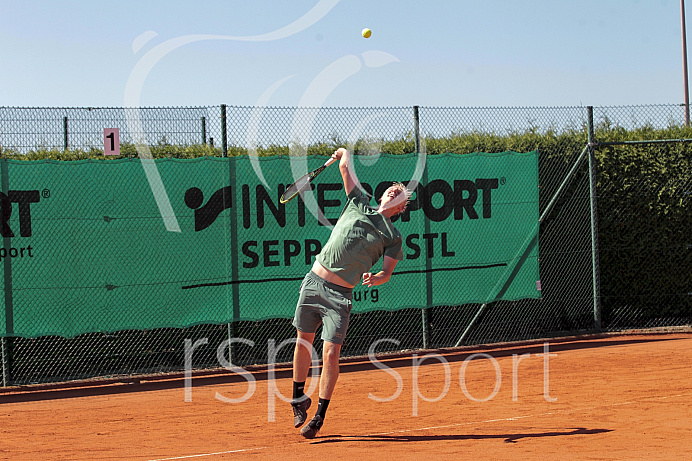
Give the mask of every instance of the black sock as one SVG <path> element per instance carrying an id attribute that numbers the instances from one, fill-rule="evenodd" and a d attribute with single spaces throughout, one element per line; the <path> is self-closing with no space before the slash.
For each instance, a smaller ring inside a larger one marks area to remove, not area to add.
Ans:
<path id="1" fill-rule="evenodd" d="M 293 384 L 293 399 L 298 399 L 304 395 L 304 390 L 305 382 L 298 383 L 294 381 Z"/>
<path id="2" fill-rule="evenodd" d="M 317 415 L 321 416 L 324 421 L 324 419 L 326 415 L 326 412 L 330 401 L 331 400 L 319 398 L 318 408 L 316 414 Z"/>

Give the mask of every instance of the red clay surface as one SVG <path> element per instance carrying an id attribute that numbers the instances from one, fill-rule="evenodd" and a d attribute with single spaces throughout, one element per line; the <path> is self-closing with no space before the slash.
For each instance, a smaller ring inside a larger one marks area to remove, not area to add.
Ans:
<path id="1" fill-rule="evenodd" d="M 290 371 L 280 371 L 275 382 L 257 372 L 254 393 L 246 380 L 230 375 L 194 379 L 189 403 L 181 380 L 24 393 L 16 391 L 0 395 L 0 458 L 15 460 L 61 459 L 78 460 L 193 460 L 278 459 L 284 460 L 394 459 L 398 460 L 495 459 L 532 460 L 690 459 L 692 436 L 692 333 L 612 336 L 579 340 L 549 340 L 547 363 L 543 343 L 441 352 L 443 359 L 427 358 L 420 367 L 412 367 L 414 355 L 381 361 L 387 370 L 374 368 L 369 361 L 345 364 L 323 428 L 314 440 L 304 440 L 293 426 L 290 406 L 267 392 L 274 385 L 287 396 L 291 391 Z M 227 403 L 221 399 L 244 399 L 242 403 Z M 474 353 L 489 354 L 467 360 Z"/>

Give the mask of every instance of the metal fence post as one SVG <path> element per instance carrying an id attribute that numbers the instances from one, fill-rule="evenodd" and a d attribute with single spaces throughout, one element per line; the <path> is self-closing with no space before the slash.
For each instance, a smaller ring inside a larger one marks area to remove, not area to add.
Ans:
<path id="1" fill-rule="evenodd" d="M 680 0 L 681 16 L 681 28 L 682 50 L 683 77 L 684 115 L 685 127 L 690 127 L 690 108 L 689 99 L 688 76 L 687 54 L 686 35 L 685 15 L 684 0 Z"/>
<path id="2" fill-rule="evenodd" d="M 206 123 L 206 117 L 202 116 L 201 118 L 202 132 L 202 145 L 206 145 L 207 143 Z"/>
<path id="3" fill-rule="evenodd" d="M 415 152 L 420 154 L 420 141 L 419 118 L 419 106 L 413 106 L 414 131 Z"/>
<path id="4" fill-rule="evenodd" d="M 590 202 L 592 261 L 593 299 L 593 307 L 594 329 L 599 332 L 602 326 L 601 321 L 600 276 L 598 246 L 598 223 L 597 200 L 597 185 L 596 168 L 594 131 L 593 114 L 593 106 L 587 106 L 588 128 L 588 136 L 589 150 L 588 154 L 589 164 L 589 180 Z"/>
<path id="5" fill-rule="evenodd" d="M 69 145 L 68 140 L 68 117 L 64 115 L 63 120 L 63 124 L 64 144 L 64 150 L 67 150 Z"/>
<path id="6" fill-rule="evenodd" d="M 226 110 L 227 106 L 223 103 L 221 106 L 221 122 L 222 144 L 222 156 L 226 158 L 228 153 L 227 146 L 227 131 L 226 114 Z"/>
<path id="7" fill-rule="evenodd" d="M 14 353 L 13 352 L 15 339 L 12 337 L 1 337 L 1 354 L 0 358 L 2 361 L 2 387 L 7 387 L 13 384 L 12 370 Z"/>
<path id="8" fill-rule="evenodd" d="M 0 338 L 1 351 L 0 359 L 2 362 L 2 387 L 8 387 L 8 375 L 6 367 L 7 360 L 6 362 L 5 340 L 6 341 L 5 337 Z"/>
<path id="9" fill-rule="evenodd" d="M 426 305 L 421 311 L 423 349 L 430 348 L 430 325 L 428 308 L 432 303 L 432 277 L 431 270 L 432 266 L 430 257 L 426 257 Z M 419 106 L 413 106 L 414 136 L 415 148 L 416 154 L 420 155 L 420 140 L 419 117 Z M 426 234 L 430 234 L 430 225 L 429 220 L 425 219 L 424 224 Z M 421 179 L 424 184 L 428 183 L 427 172 L 426 168 Z"/>
<path id="10" fill-rule="evenodd" d="M 239 336 L 238 329 L 238 321 L 240 317 L 240 301 L 239 292 L 240 288 L 237 282 L 239 278 L 239 262 L 238 251 L 230 251 L 231 291 L 231 307 L 230 311 L 232 315 L 228 325 L 228 339 L 231 341 Z M 238 201 L 236 191 L 241 190 L 237 178 L 237 158 L 228 159 L 229 167 L 229 182 L 232 191 L 230 195 L 230 248 L 235 249 L 239 248 L 238 237 Z M 236 365 L 240 364 L 236 342 L 233 342 L 229 344 L 229 361 Z M 225 137 L 225 129 L 224 132 L 224 151 L 226 146 Z M 225 105 L 224 110 L 225 115 Z"/>
<path id="11" fill-rule="evenodd" d="M 2 268 L 4 277 L 4 302 L 5 308 L 3 313 L 5 322 L 5 335 L 14 335 L 13 287 L 12 280 L 12 258 L 6 257 L 4 259 Z M 14 339 L 10 336 L 2 337 L 2 362 L 3 386 L 6 387 L 11 382 L 13 354 L 13 345 Z M 6 197 L 9 193 L 9 168 L 7 159 L 2 159 L 0 165 L 0 189 Z M 3 248 L 6 254 L 10 254 L 11 244 L 11 237 L 3 237 Z"/>

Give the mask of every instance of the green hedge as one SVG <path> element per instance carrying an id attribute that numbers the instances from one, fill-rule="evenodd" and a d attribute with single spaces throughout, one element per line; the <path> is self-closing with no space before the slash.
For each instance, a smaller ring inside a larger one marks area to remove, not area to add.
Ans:
<path id="1" fill-rule="evenodd" d="M 643 320 L 654 318 L 692 318 L 692 213 L 689 208 L 692 197 L 692 145 L 688 142 L 672 143 L 601 146 L 596 153 L 599 171 L 599 251 L 601 274 L 601 291 L 604 301 L 604 321 L 608 323 L 613 312 L 628 310 Z M 597 134 L 597 140 L 626 141 L 692 138 L 691 129 L 675 127 L 663 130 L 658 130 L 648 127 L 633 131 L 605 126 Z"/>

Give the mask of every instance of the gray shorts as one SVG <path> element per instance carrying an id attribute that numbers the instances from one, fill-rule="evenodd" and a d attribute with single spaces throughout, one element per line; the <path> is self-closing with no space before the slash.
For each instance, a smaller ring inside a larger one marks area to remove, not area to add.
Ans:
<path id="1" fill-rule="evenodd" d="M 302 282 L 293 324 L 299 331 L 306 333 L 315 333 L 320 325 L 322 325 L 322 340 L 342 345 L 347 331 L 352 304 L 352 288 L 343 287 L 327 281 L 310 271 L 305 277 Z"/>

